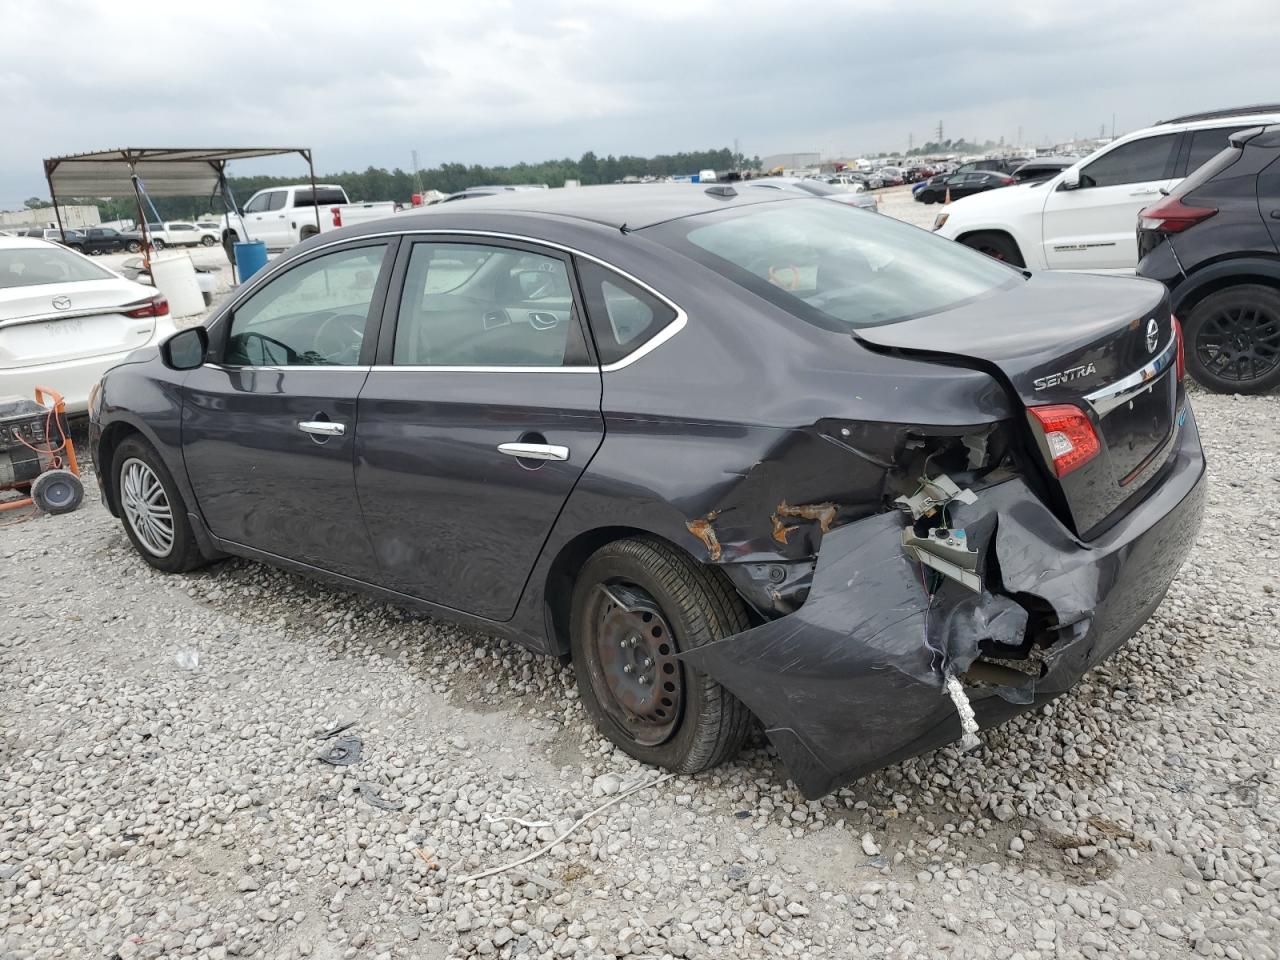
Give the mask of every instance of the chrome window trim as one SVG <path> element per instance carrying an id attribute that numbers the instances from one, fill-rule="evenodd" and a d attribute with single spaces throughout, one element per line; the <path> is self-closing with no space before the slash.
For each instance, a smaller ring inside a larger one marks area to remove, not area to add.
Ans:
<path id="1" fill-rule="evenodd" d="M 428 229 L 422 230 L 389 231 L 341 239 L 318 245 L 305 251 L 307 255 L 344 244 L 373 240 L 420 236 L 453 236 L 498 239 L 545 247 L 589 260 L 638 286 L 671 308 L 676 316 L 667 326 L 622 358 L 607 365 L 562 367 L 518 366 L 415 366 L 375 365 L 371 369 L 380 372 L 396 370 L 425 372 L 538 373 L 554 373 L 616 372 L 642 358 L 678 334 L 687 324 L 687 314 L 678 304 L 648 284 L 606 260 L 573 247 L 539 238 L 502 232 L 458 229 Z M 224 309 L 210 325 L 211 330 L 235 309 L 238 304 L 260 286 L 265 279 L 263 272 L 243 290 L 228 302 Z M 277 369 L 299 369 L 294 367 Z"/>
<path id="2" fill-rule="evenodd" d="M 1176 362 L 1177 344 L 1176 332 L 1164 349 L 1145 365 L 1125 377 L 1086 395 L 1085 399 L 1092 405 L 1100 416 L 1104 416 L 1113 409 L 1127 402 Z"/>
<path id="3" fill-rule="evenodd" d="M 276 372 L 281 373 L 293 371 L 369 372 L 373 367 L 366 365 L 326 365 L 322 364 L 308 365 L 302 364 L 290 366 L 247 366 L 220 364 L 206 361 L 202 367 L 227 372 Z"/>

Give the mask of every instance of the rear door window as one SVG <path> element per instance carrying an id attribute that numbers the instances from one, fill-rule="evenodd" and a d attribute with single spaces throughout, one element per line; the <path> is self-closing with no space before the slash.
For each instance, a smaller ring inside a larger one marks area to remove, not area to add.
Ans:
<path id="1" fill-rule="evenodd" d="M 413 245 L 405 272 L 392 351 L 393 365 L 456 368 L 520 367 L 553 368 L 582 366 L 589 362 L 566 259 L 557 255 L 498 245 L 420 241 Z"/>
<path id="2" fill-rule="evenodd" d="M 268 196 L 267 210 L 272 211 L 283 209 L 285 205 L 287 197 L 287 192 L 283 190 L 272 191 Z"/>
<path id="3" fill-rule="evenodd" d="M 579 258 L 578 263 L 591 328 L 601 363 L 607 365 L 618 362 L 639 349 L 675 321 L 678 315 L 672 306 L 614 271 L 592 261 Z"/>
<path id="4" fill-rule="evenodd" d="M 1081 169 L 1081 184 L 1092 187 L 1105 187 L 1147 182 L 1165 179 L 1172 176 L 1171 161 L 1176 134 L 1165 134 L 1132 141 L 1119 146 L 1104 154 Z"/>

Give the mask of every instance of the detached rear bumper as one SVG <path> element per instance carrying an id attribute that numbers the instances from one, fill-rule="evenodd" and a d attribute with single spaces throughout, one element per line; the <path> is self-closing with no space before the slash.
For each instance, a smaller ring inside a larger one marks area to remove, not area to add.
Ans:
<path id="1" fill-rule="evenodd" d="M 824 537 L 809 598 L 798 612 L 683 654 L 684 660 L 718 680 L 756 713 L 802 792 L 813 799 L 880 767 L 960 738 L 960 718 L 944 690 L 944 666 L 963 674 L 978 657 L 980 640 L 1015 642 L 1027 620 L 1027 611 L 1010 597 L 1033 596 L 1052 610 L 1054 625 L 1040 634 L 1049 643 L 1038 674 L 1015 686 L 969 686 L 967 690 L 981 728 L 993 726 L 1064 693 L 1089 669 L 1125 643 L 1155 611 L 1195 540 L 1203 508 L 1206 466 L 1190 407 L 1162 481 L 1125 519 L 1088 544 L 1078 541 L 1019 479 L 981 490 L 976 503 L 951 510 L 952 525 L 968 529 L 970 544 L 987 554 L 992 541 L 1000 575 L 987 574 L 982 594 L 974 594 L 949 581 L 929 604 L 915 562 L 906 557 L 901 546 L 902 514 L 882 514 L 835 530 Z"/>

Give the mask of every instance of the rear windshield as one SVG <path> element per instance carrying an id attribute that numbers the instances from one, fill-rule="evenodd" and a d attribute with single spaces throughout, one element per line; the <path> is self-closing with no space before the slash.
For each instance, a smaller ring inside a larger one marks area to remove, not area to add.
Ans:
<path id="1" fill-rule="evenodd" d="M 796 198 L 675 220 L 644 230 L 649 235 L 808 322 L 838 332 L 891 323 L 948 310 L 1024 281 L 1020 273 L 962 245 L 884 216 L 820 199 Z"/>
<path id="2" fill-rule="evenodd" d="M 294 207 L 301 207 L 339 205 L 344 205 L 348 202 L 346 196 L 342 189 L 326 188 L 316 188 L 314 195 L 309 187 L 296 189 L 294 197 Z"/>
<path id="3" fill-rule="evenodd" d="M 64 249 L 52 247 L 0 249 L 0 290 L 28 286 L 108 279 L 112 278 L 112 274 L 90 262 Z"/>
<path id="4" fill-rule="evenodd" d="M 1241 157 L 1243 152 L 1242 148 L 1234 146 L 1228 146 L 1190 173 L 1176 188 L 1176 195 L 1185 196 L 1198 188 L 1231 166 Z"/>

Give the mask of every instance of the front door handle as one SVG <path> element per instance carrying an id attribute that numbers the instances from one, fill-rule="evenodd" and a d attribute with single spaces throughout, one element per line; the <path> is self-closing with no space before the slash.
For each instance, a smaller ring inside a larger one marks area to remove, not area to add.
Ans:
<path id="1" fill-rule="evenodd" d="M 1277 209 L 1270 211 L 1269 218 L 1280 220 L 1280 209 Z"/>
<path id="2" fill-rule="evenodd" d="M 511 442 L 498 445 L 497 449 L 501 453 L 523 459 L 566 461 L 569 457 L 570 451 L 568 447 L 556 445 L 536 443 Z"/>
<path id="3" fill-rule="evenodd" d="M 1128 195 L 1134 197 L 1155 196 L 1159 194 L 1159 190 L 1144 190 L 1132 192 Z"/>
<path id="4" fill-rule="evenodd" d="M 300 431 L 314 436 L 331 437 L 345 435 L 345 424 L 329 421 L 301 421 L 297 425 Z"/>

